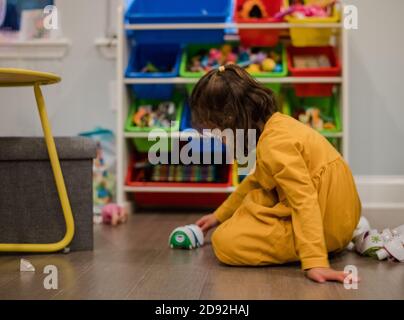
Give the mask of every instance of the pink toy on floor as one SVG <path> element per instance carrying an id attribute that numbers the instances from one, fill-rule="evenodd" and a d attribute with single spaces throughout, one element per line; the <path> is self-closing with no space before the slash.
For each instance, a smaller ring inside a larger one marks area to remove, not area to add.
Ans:
<path id="1" fill-rule="evenodd" d="M 110 224 L 113 226 L 115 226 L 121 223 L 125 223 L 127 220 L 128 215 L 125 209 L 117 204 L 112 203 L 105 205 L 102 209 L 102 220 L 104 224 Z"/>

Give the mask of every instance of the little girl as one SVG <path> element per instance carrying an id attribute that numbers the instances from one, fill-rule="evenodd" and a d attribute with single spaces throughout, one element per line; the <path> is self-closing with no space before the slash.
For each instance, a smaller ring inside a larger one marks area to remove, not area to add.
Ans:
<path id="1" fill-rule="evenodd" d="M 318 282 L 333 281 L 343 282 L 346 275 L 341 271 L 335 271 L 329 266 L 328 253 L 343 250 L 349 243 L 360 218 L 361 206 L 351 171 L 341 156 L 321 134 L 291 117 L 277 111 L 277 105 L 272 91 L 264 87 L 256 81 L 243 69 L 235 65 L 226 65 L 208 73 L 196 84 L 191 97 L 192 120 L 199 128 L 240 129 L 255 129 L 257 133 L 256 162 L 255 171 L 244 179 L 233 194 L 212 214 L 206 215 L 196 222 L 205 233 L 210 229 L 218 225 L 212 236 L 212 243 L 215 254 L 220 261 L 229 265 L 259 266 L 299 261 L 308 278 Z"/>

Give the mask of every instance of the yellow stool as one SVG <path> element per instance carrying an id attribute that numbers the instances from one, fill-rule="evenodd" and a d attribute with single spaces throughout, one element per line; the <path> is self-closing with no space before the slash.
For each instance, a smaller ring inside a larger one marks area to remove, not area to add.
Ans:
<path id="1" fill-rule="evenodd" d="M 53 252 L 61 250 L 67 247 L 73 239 L 74 233 L 74 220 L 58 156 L 46 110 L 44 99 L 39 85 L 45 85 L 60 82 L 61 78 L 53 74 L 29 70 L 9 68 L 0 68 L 0 86 L 4 87 L 29 86 L 33 86 L 39 114 L 44 134 L 46 144 L 54 177 L 66 224 L 66 232 L 64 237 L 60 241 L 55 243 L 35 244 L 0 244 L 0 252 Z"/>

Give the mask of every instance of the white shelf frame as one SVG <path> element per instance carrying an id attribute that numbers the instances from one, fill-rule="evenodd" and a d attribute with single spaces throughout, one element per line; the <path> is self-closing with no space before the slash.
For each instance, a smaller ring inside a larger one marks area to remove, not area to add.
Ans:
<path id="1" fill-rule="evenodd" d="M 306 83 L 333 83 L 337 84 L 342 83 L 343 80 L 342 77 L 281 77 L 277 78 L 258 78 L 259 81 L 263 83 L 281 83 L 285 84 Z M 125 78 L 124 81 L 125 84 L 190 84 L 198 82 L 199 78 L 188 78 L 175 77 L 171 78 Z"/>
<path id="2" fill-rule="evenodd" d="M 333 83 L 339 85 L 343 128 L 342 132 L 324 134 L 325 137 L 341 139 L 343 156 L 349 163 L 349 156 L 348 151 L 349 143 L 348 139 L 349 125 L 348 86 L 348 38 L 342 23 L 310 23 L 306 24 L 294 23 L 259 23 L 253 24 L 231 23 L 195 23 L 173 24 L 124 24 L 123 9 L 120 5 L 118 12 L 117 57 L 117 97 L 118 101 L 117 120 L 117 202 L 126 206 L 129 193 L 143 192 L 186 193 L 232 193 L 236 188 L 232 186 L 219 188 L 196 187 L 191 188 L 171 186 L 173 187 L 129 186 L 125 185 L 125 179 L 129 155 L 129 139 L 140 138 L 147 138 L 147 133 L 135 133 L 125 132 L 125 125 L 130 103 L 130 98 L 126 86 L 132 84 L 183 84 L 196 83 L 200 78 L 125 78 L 124 73 L 126 64 L 128 60 L 128 45 L 126 37 L 126 30 L 165 30 L 188 29 L 192 30 L 215 29 L 282 29 L 287 30 L 291 28 L 334 28 L 337 41 L 336 45 L 339 49 L 339 56 L 342 67 L 342 75 L 338 77 L 292 77 L 270 78 L 260 78 L 259 81 L 265 83 L 280 83 L 285 84 L 308 83 Z M 195 133 L 183 132 L 171 132 L 170 137 L 189 136 L 195 136 Z"/>
<path id="3" fill-rule="evenodd" d="M 71 41 L 66 38 L 60 38 L 56 39 L 44 39 L 22 40 L 16 40 L 6 41 L 0 42 L 0 58 L 3 59 L 60 59 L 64 57 L 67 53 L 71 45 Z"/>
<path id="4" fill-rule="evenodd" d="M 126 24 L 125 27 L 126 30 L 176 30 L 180 29 L 193 30 L 220 29 L 278 29 L 301 28 L 325 28 L 329 29 L 332 28 L 337 29 L 341 28 L 342 24 L 340 23 L 179 23 L 175 24 L 171 23 L 165 23 L 161 24 Z"/>

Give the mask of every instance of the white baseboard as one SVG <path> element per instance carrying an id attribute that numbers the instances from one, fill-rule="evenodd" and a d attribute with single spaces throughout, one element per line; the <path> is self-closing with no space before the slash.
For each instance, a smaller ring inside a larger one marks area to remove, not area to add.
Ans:
<path id="1" fill-rule="evenodd" d="M 395 209 L 399 210 L 404 208 L 404 176 L 355 176 L 355 180 L 362 203 L 363 208 L 371 210 L 384 209 L 390 210 Z"/>
<path id="2" fill-rule="evenodd" d="M 404 176 L 355 176 L 355 180 L 362 204 L 362 215 L 368 219 L 372 227 L 381 230 L 387 227 L 395 227 L 404 224 Z"/>

